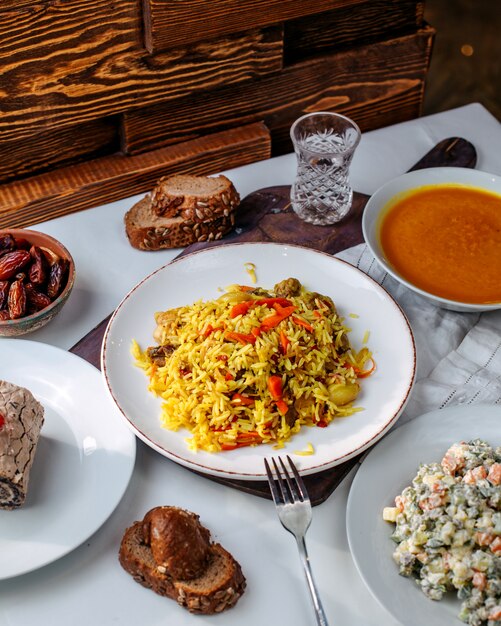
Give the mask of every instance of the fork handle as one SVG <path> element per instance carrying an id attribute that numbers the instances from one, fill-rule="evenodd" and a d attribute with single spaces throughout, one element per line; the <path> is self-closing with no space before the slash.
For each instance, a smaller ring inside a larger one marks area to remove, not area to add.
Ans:
<path id="1" fill-rule="evenodd" d="M 312 574 L 304 536 L 296 536 L 296 539 L 300 557 L 305 575 L 308 585 L 312 602 L 314 607 L 317 624 L 319 626 L 328 626 L 328 624 L 320 599 L 314 579 Z"/>

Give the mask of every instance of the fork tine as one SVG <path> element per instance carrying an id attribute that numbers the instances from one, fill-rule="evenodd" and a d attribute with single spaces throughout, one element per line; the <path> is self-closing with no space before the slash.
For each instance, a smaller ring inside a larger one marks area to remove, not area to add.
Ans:
<path id="1" fill-rule="evenodd" d="M 267 459 L 264 459 L 265 466 L 271 493 L 274 501 L 276 505 L 281 503 L 280 496 L 276 486 L 274 478 L 270 467 L 268 463 Z"/>
<path id="2" fill-rule="evenodd" d="M 277 481 L 280 492 L 282 497 L 282 501 L 286 504 L 291 503 L 291 498 L 286 488 L 280 471 L 274 458 L 272 458 L 272 462 L 274 466 L 275 471 L 277 475 Z M 283 467 L 283 464 L 279 456 L 279 460 Z M 287 473 L 284 467 L 286 474 L 287 480 L 288 478 Z"/>
<path id="3" fill-rule="evenodd" d="M 308 493 L 304 482 L 291 458 L 287 455 L 286 457 L 289 463 L 291 469 L 295 477 L 297 486 L 303 501 L 308 501 L 309 499 Z"/>
<path id="4" fill-rule="evenodd" d="M 302 501 L 302 495 L 300 490 L 296 482 L 291 478 L 290 474 L 285 465 L 281 457 L 278 457 L 283 470 L 288 487 L 292 497 L 292 501 Z M 287 458 L 291 464 L 291 460 L 288 456 Z"/>

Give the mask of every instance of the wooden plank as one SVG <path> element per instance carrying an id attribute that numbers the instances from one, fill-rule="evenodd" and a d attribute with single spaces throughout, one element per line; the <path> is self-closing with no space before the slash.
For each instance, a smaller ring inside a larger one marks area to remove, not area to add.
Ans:
<path id="1" fill-rule="evenodd" d="M 152 58 L 145 50 L 142 43 L 142 25 L 138 0 L 121 0 L 117 3 L 106 0 L 45 0 L 19 9 L 11 4 L 0 9 L 0 141 L 20 140 L 55 127 L 71 126 L 133 108 L 255 78 L 280 69 L 282 65 L 283 31 L 281 26 L 229 35 L 216 40 L 192 45 L 184 44 Z"/>
<path id="2" fill-rule="evenodd" d="M 270 154 L 270 138 L 268 129 L 261 122 L 215 134 L 133 157 L 113 155 L 32 177 L 26 180 L 0 185 L 0 227 L 22 227 L 94 206 L 107 203 L 139 193 L 150 191 L 160 176 L 181 172 L 196 174 L 210 174 L 267 158 Z"/>
<path id="3" fill-rule="evenodd" d="M 22 10 L 32 13 L 38 11 L 39 11 L 43 8 L 42 4 L 43 0 L 37 2 L 33 0 L 2 0 L 0 11 L 7 11 L 5 10 L 14 11 L 17 13 Z M 47 0 L 45 0 L 44 4 L 48 4 Z"/>
<path id="4" fill-rule="evenodd" d="M 279 74 L 243 85 L 237 85 L 206 93 L 203 97 L 193 96 L 127 113 L 123 116 L 122 149 L 131 154 L 185 140 L 218 130 L 263 119 L 272 133 L 274 155 L 292 150 L 288 135 L 289 126 L 299 115 L 316 110 L 335 110 L 353 117 L 365 131 L 418 116 L 421 110 L 424 82 L 429 60 L 434 31 L 428 26 L 414 34 L 306 61 L 286 67 Z"/>
<path id="5" fill-rule="evenodd" d="M 331 99 L 312 107 L 309 111 L 330 110 L 346 115 L 357 122 L 363 133 L 364 132 L 410 120 L 420 116 L 422 112 L 424 83 L 420 81 L 413 83 L 409 81 L 404 81 L 394 85 L 394 89 L 388 92 L 383 99 L 381 93 L 375 94 L 375 99 L 357 103 L 352 107 L 343 104 L 331 106 Z M 277 156 L 291 151 L 293 147 L 290 138 L 290 126 L 296 117 L 289 122 L 283 121 L 275 126 L 271 132 L 272 142 L 272 156 Z"/>
<path id="6" fill-rule="evenodd" d="M 316 55 L 340 50 L 412 33 L 423 27 L 424 3 L 413 0 L 369 0 L 360 3 L 355 7 L 341 5 L 330 11 L 287 21 L 284 25 L 284 62 L 291 63 Z"/>
<path id="7" fill-rule="evenodd" d="M 361 5 L 371 4 L 368 0 L 317 0 L 313 3 L 302 0 L 169 0 L 143 0 L 145 28 L 145 45 L 150 51 L 155 52 L 173 47 L 252 28 L 265 26 L 318 13 L 341 8 L 356 18 Z M 376 3 L 383 6 L 379 14 L 379 22 L 391 25 L 395 14 L 405 15 L 398 7 L 400 1 L 389 1 Z M 409 27 L 416 26 L 414 15 L 405 13 L 409 20 Z M 416 12 L 420 2 L 404 0 L 403 4 L 413 4 Z"/>
<path id="8" fill-rule="evenodd" d="M 50 129 L 25 139 L 0 142 L 0 182 L 4 182 L 78 162 L 84 159 L 89 159 L 119 151 L 120 142 L 118 134 L 119 124 L 118 120 L 114 118 L 104 118 L 75 126 Z"/>

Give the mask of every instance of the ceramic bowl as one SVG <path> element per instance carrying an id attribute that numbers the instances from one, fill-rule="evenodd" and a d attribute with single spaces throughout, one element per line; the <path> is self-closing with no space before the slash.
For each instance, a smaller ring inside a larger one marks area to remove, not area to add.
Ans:
<path id="1" fill-rule="evenodd" d="M 27 240 L 30 244 L 45 248 L 68 261 L 69 265 L 66 284 L 63 290 L 51 304 L 44 308 L 30 315 L 15 319 L 0 321 L 0 336 L 9 337 L 13 337 L 23 335 L 32 332 L 41 328 L 51 321 L 60 311 L 68 299 L 74 284 L 75 272 L 75 267 L 73 259 L 66 247 L 54 238 L 44 233 L 27 229 L 0 229 L 0 235 L 11 234 L 15 238 L 22 238 Z"/>
<path id="2" fill-rule="evenodd" d="M 463 312 L 475 312 L 501 309 L 501 302 L 485 304 L 462 302 L 444 298 L 423 290 L 407 280 L 390 264 L 381 245 L 380 236 L 381 225 L 385 216 L 397 199 L 414 189 L 424 186 L 446 184 L 462 185 L 501 195 L 501 177 L 488 173 L 471 169 L 456 167 L 438 167 L 413 171 L 394 179 L 383 185 L 372 195 L 367 204 L 362 217 L 362 228 L 365 241 L 378 262 L 388 274 L 410 289 L 443 308 Z"/>

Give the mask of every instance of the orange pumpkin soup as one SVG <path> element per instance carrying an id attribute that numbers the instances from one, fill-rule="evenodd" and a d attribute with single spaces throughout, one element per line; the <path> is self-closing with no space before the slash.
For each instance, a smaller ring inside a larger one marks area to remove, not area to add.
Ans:
<path id="1" fill-rule="evenodd" d="M 471 187 L 449 184 L 419 187 L 393 201 L 384 213 L 380 227 L 380 242 L 388 261 L 402 277 L 424 291 L 451 300 L 469 303 L 485 304 L 501 302 L 501 196 Z"/>

